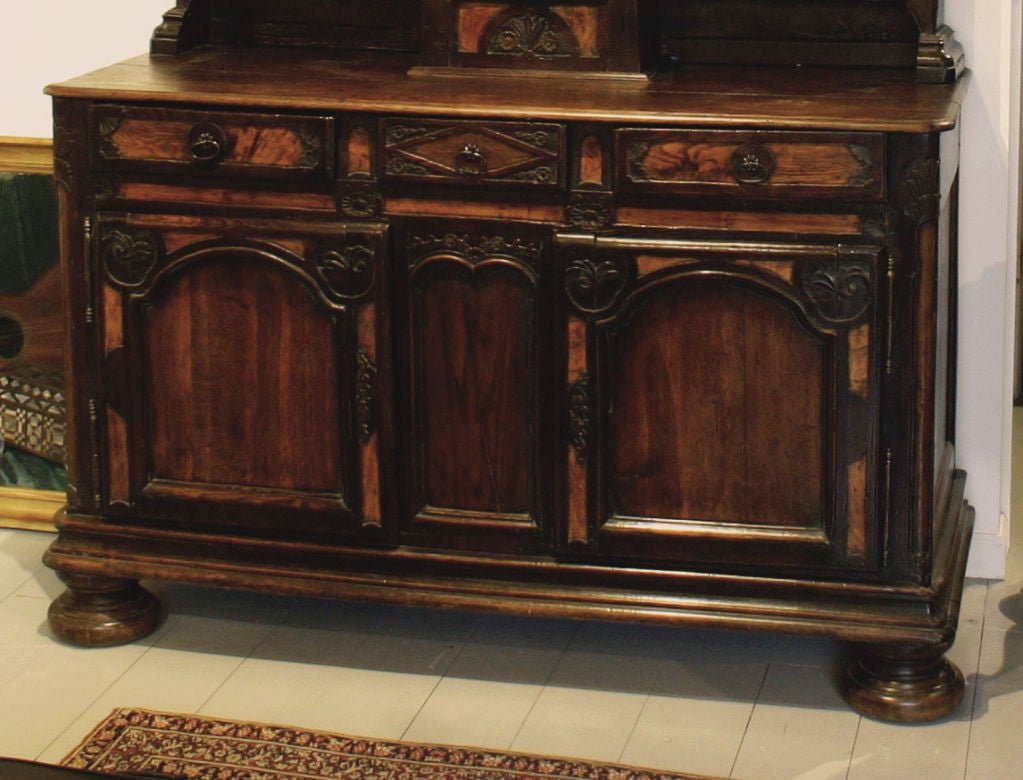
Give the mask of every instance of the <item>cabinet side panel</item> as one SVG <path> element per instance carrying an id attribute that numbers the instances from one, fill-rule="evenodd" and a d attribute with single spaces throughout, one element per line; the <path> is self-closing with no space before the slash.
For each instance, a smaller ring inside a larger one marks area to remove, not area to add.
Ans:
<path id="1" fill-rule="evenodd" d="M 200 266 L 174 278 L 146 317 L 146 344 L 152 392 L 152 458 L 154 477 L 180 481 L 336 492 L 339 482 L 339 386 L 336 369 L 333 319 L 322 314 L 308 292 L 291 275 L 267 265 L 230 259 Z"/>
<path id="2" fill-rule="evenodd" d="M 827 481 L 824 460 L 827 362 L 822 342 L 801 326 L 785 306 L 749 289 L 729 284 L 690 284 L 647 298 L 618 336 L 611 369 L 614 385 L 614 491 L 616 512 L 632 516 L 819 528 L 825 515 L 821 490 Z"/>

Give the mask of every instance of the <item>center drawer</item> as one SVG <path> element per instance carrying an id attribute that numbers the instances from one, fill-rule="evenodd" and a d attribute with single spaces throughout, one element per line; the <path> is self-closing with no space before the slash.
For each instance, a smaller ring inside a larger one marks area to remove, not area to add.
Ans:
<path id="1" fill-rule="evenodd" d="M 328 179 L 334 175 L 333 118 L 321 116 L 264 114 L 223 111 L 197 111 L 162 108 L 100 105 L 92 107 L 90 116 L 93 167 L 104 170 L 129 172 L 182 173 L 192 175 L 215 173 L 219 176 L 238 176 L 293 180 Z"/>
<path id="2" fill-rule="evenodd" d="M 563 125 L 551 123 L 532 123 L 386 118 L 382 120 L 383 154 L 382 179 L 465 185 L 518 185 L 534 189 L 562 189 L 565 181 L 565 134 Z"/>
<path id="3" fill-rule="evenodd" d="M 621 129 L 616 132 L 616 164 L 618 187 L 621 191 L 772 198 L 815 197 L 877 200 L 884 195 L 884 142 L 881 133 L 844 133 L 784 131 L 680 130 L 666 129 Z"/>

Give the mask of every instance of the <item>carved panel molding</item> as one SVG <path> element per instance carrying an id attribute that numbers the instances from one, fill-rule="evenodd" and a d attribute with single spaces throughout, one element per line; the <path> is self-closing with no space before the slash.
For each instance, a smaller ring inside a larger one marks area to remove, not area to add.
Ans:
<path id="1" fill-rule="evenodd" d="M 475 266 L 485 261 L 495 259 L 507 259 L 512 260 L 524 267 L 535 281 L 539 270 L 543 247 L 541 241 L 499 236 L 476 235 L 464 233 L 447 233 L 441 234 L 409 235 L 406 245 L 410 265 L 413 269 L 429 258 L 443 255 L 454 257 L 471 266 Z"/>

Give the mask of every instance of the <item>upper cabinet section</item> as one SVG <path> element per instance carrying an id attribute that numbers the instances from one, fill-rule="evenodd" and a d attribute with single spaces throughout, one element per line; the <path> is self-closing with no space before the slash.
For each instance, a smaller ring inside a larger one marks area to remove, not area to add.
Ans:
<path id="1" fill-rule="evenodd" d="M 531 73 L 638 79 L 677 65 L 698 64 L 872 68 L 915 70 L 919 82 L 953 83 L 963 70 L 963 52 L 941 20 L 940 0 L 556 0 L 545 2 L 522 0 L 379 0 L 371 4 L 347 0 L 309 0 L 298 4 L 276 0 L 177 0 L 153 35 L 151 50 L 155 53 L 176 53 L 202 44 L 256 46 L 311 46 L 350 50 L 402 52 L 419 56 L 417 70 L 522 75 Z"/>

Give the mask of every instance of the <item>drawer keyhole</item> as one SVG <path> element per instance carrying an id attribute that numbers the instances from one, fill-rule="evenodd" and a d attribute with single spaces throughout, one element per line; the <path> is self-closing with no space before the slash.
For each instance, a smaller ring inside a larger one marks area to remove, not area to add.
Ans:
<path id="1" fill-rule="evenodd" d="M 467 143 L 463 147 L 455 156 L 455 170 L 459 175 L 469 177 L 480 177 L 487 173 L 488 167 L 486 158 L 477 145 Z"/>
<path id="2" fill-rule="evenodd" d="M 226 151 L 227 141 L 225 133 L 218 125 L 211 123 L 201 123 L 192 128 L 188 137 L 188 149 L 194 163 L 207 165 L 213 164 L 220 160 Z"/>
<path id="3" fill-rule="evenodd" d="M 750 184 L 757 184 L 766 182 L 772 175 L 775 165 L 775 159 L 771 152 L 765 147 L 759 144 L 743 144 L 734 151 L 731 158 L 731 172 L 734 178 L 741 183 Z"/>

